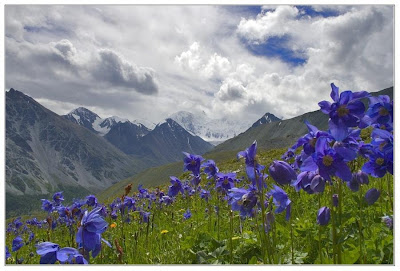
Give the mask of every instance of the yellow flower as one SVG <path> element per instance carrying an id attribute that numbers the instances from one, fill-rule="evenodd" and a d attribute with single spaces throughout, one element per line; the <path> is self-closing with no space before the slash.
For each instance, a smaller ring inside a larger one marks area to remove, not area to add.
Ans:
<path id="1" fill-rule="evenodd" d="M 110 226 L 111 228 L 115 228 L 117 225 L 114 221 Z"/>
<path id="2" fill-rule="evenodd" d="M 163 230 L 162 229 L 161 234 L 165 234 L 168 233 L 168 230 Z"/>

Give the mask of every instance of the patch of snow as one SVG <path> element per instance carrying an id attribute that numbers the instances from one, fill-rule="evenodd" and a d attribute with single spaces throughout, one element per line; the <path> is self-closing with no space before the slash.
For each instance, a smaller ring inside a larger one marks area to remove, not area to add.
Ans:
<path id="1" fill-rule="evenodd" d="M 79 124 L 80 122 L 80 116 L 73 113 L 71 113 L 71 115 Z"/>
<path id="2" fill-rule="evenodd" d="M 107 126 L 101 127 L 100 124 L 105 120 L 103 119 L 98 117 L 92 124 L 93 129 L 97 131 L 102 136 L 103 136 L 109 132 L 111 128 L 112 127 Z"/>

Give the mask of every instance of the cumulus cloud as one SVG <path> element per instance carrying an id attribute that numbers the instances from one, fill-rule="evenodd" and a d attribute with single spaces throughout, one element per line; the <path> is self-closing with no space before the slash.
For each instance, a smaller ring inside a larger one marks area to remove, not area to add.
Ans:
<path id="1" fill-rule="evenodd" d="M 155 77 L 155 72 L 153 69 L 145 67 L 139 67 L 128 62 L 115 52 L 109 49 L 102 49 L 98 51 L 98 57 L 94 63 L 90 67 L 96 80 L 100 80 L 112 85 L 113 86 L 121 86 L 130 89 L 134 89 L 139 92 L 148 95 L 157 93 L 158 87 Z"/>
<path id="2" fill-rule="evenodd" d="M 198 42 L 194 42 L 187 51 L 182 52 L 179 56 L 175 56 L 175 63 L 179 66 L 184 70 L 189 70 L 190 72 L 194 72 L 207 79 L 221 79 L 225 77 L 231 71 L 232 67 L 230 60 L 227 58 L 222 56 L 215 52 L 213 53 L 208 53 L 202 48 Z"/>
<path id="3" fill-rule="evenodd" d="M 299 12 L 296 7 L 288 6 L 279 6 L 274 9 L 269 11 L 260 13 L 256 19 L 250 19 L 242 18 L 238 26 L 237 31 L 240 36 L 252 42 L 257 43 L 265 42 L 270 36 L 282 36 L 290 30 L 292 26 L 295 19 Z"/>

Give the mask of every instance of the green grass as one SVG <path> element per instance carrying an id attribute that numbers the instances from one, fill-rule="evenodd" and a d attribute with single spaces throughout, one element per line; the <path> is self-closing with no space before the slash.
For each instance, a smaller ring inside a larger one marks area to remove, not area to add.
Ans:
<path id="1" fill-rule="evenodd" d="M 380 179 L 370 178 L 370 184 L 362 186 L 362 192 L 353 192 L 342 183 L 342 215 L 339 224 L 338 208 L 334 209 L 336 216 L 327 226 L 317 226 L 316 215 L 319 208 L 317 194 L 310 195 L 303 191 L 297 192 L 290 186 L 283 187 L 292 201 L 292 217 L 290 221 L 285 221 L 285 213 L 275 214 L 275 220 L 269 232 L 264 235 L 261 224 L 261 213 L 254 217 L 241 220 L 237 212 L 231 214 L 229 205 L 213 190 L 211 199 L 208 203 L 197 195 L 183 198 L 180 194 L 172 205 L 161 208 L 155 203 L 147 210 L 147 200 L 139 200 L 135 206 L 141 206 L 145 201 L 145 210 L 151 212 L 149 223 L 143 223 L 138 211 L 128 213 L 132 222 L 124 223 L 120 215 L 116 221 L 107 216 L 108 228 L 102 236 L 112 244 L 112 248 L 103 245 L 101 254 L 94 259 L 90 259 L 91 264 L 221 264 L 286 264 L 291 263 L 316 264 L 334 264 L 333 246 L 334 240 L 340 255 L 340 262 L 347 264 L 393 264 L 393 231 L 387 228 L 381 221 L 382 216 L 394 213 L 389 203 L 393 200 L 393 178 L 391 176 Z M 69 235 L 69 230 L 64 224 L 47 233 L 46 225 L 43 229 L 31 228 L 35 233 L 37 240 L 48 240 L 63 246 L 76 246 L 73 235 Z M 221 171 L 237 171 L 238 177 L 245 176 L 244 161 L 236 159 L 236 152 L 233 156 L 226 153 L 214 158 L 222 161 L 217 164 Z M 22 256 L 25 264 L 40 263 L 32 242 L 18 250 L 18 258 Z M 258 161 L 265 165 L 280 157 L 285 150 L 259 150 Z M 380 199 L 369 207 L 363 198 L 366 191 L 374 186 L 382 191 Z M 188 177 L 188 172 L 182 174 L 182 162 L 158 168 L 158 174 L 165 170 L 184 179 Z M 321 200 L 321 205 L 331 207 L 331 189 L 338 194 L 339 184 L 336 180 L 333 186 L 327 186 Z M 123 195 L 125 182 L 109 191 L 105 203 L 110 203 L 114 198 Z M 169 179 L 163 179 L 163 183 L 153 183 L 166 192 Z M 11 247 L 12 240 L 15 236 L 11 233 L 7 233 L 5 244 Z M 192 217 L 184 221 L 183 214 L 188 208 L 192 211 Z M 266 182 L 269 190 L 275 182 L 267 177 Z M 17 255 L 13 252 L 13 259 L 9 259 L 7 263 L 14 263 Z M 121 256 L 116 247 L 116 241 L 122 249 Z M 219 216 L 215 211 L 215 206 L 219 206 Z M 274 204 L 270 204 L 267 211 L 271 208 L 273 213 Z M 332 237 L 334 223 L 336 238 Z M 26 240 L 29 234 L 25 233 L 21 235 Z M 202 185 L 208 182 L 203 176 Z M 321 229 L 321 244 L 318 237 Z M 174 170 L 179 167 L 180 175 Z M 152 174 L 151 170 L 142 174 Z M 335 262 L 339 262 L 339 258 L 335 256 Z M 136 193 L 135 185 L 132 192 Z M 116 227 L 110 227 L 114 222 Z M 74 231 L 79 225 L 75 224 Z"/>

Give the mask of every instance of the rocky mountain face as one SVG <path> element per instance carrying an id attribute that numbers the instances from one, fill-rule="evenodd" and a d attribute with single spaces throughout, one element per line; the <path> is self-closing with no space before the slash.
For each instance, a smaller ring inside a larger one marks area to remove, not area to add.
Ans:
<path id="1" fill-rule="evenodd" d="M 134 174 L 144 167 L 142 162 L 123 153 L 103 138 L 84 128 L 73 123 L 45 108 L 30 97 L 12 88 L 6 95 L 6 193 L 14 195 L 25 195 L 46 194 L 62 189 L 70 191 L 89 191 L 94 192 L 99 191 L 118 181 Z M 90 120 L 97 116 L 84 112 Z M 85 126 L 86 121 L 79 125 Z"/>
<path id="2" fill-rule="evenodd" d="M 294 118 L 285 120 L 277 121 L 254 127 L 252 127 L 245 132 L 215 147 L 211 152 L 216 153 L 220 151 L 235 150 L 239 151 L 248 148 L 256 139 L 259 148 L 269 149 L 290 147 L 301 136 L 309 132 L 303 121 L 307 120 L 313 125 L 317 127 L 321 130 L 328 130 L 328 122 L 329 116 L 319 111 L 310 112 Z M 393 87 L 391 87 L 380 91 L 371 93 L 374 96 L 383 95 L 387 95 L 393 99 Z"/>
<path id="3" fill-rule="evenodd" d="M 145 156 L 154 159 L 162 164 L 169 162 L 182 160 L 183 156 L 182 151 L 197 154 L 202 154 L 213 148 L 213 145 L 203 140 L 203 139 L 188 132 L 180 125 L 172 119 L 168 118 L 163 122 L 157 125 L 152 131 L 142 138 L 141 143 L 140 153 Z"/>
<path id="4" fill-rule="evenodd" d="M 78 108 L 63 117 L 71 121 L 76 124 L 83 126 L 96 134 L 102 136 L 108 141 L 126 154 L 142 159 L 147 165 L 156 166 L 172 162 L 178 161 L 182 159 L 182 151 L 202 154 L 212 148 L 212 145 L 194 134 L 189 132 L 172 119 L 165 120 L 157 125 L 153 126 L 153 130 L 149 129 L 138 120 L 132 122 L 128 120 L 117 117 L 110 117 L 102 120 L 97 114 L 85 108 Z"/>
<path id="5" fill-rule="evenodd" d="M 251 127 L 252 128 L 256 127 L 260 125 L 267 124 L 273 122 L 279 121 L 282 119 L 280 119 L 274 115 L 270 113 L 266 113 L 266 114 L 254 123 Z"/>

